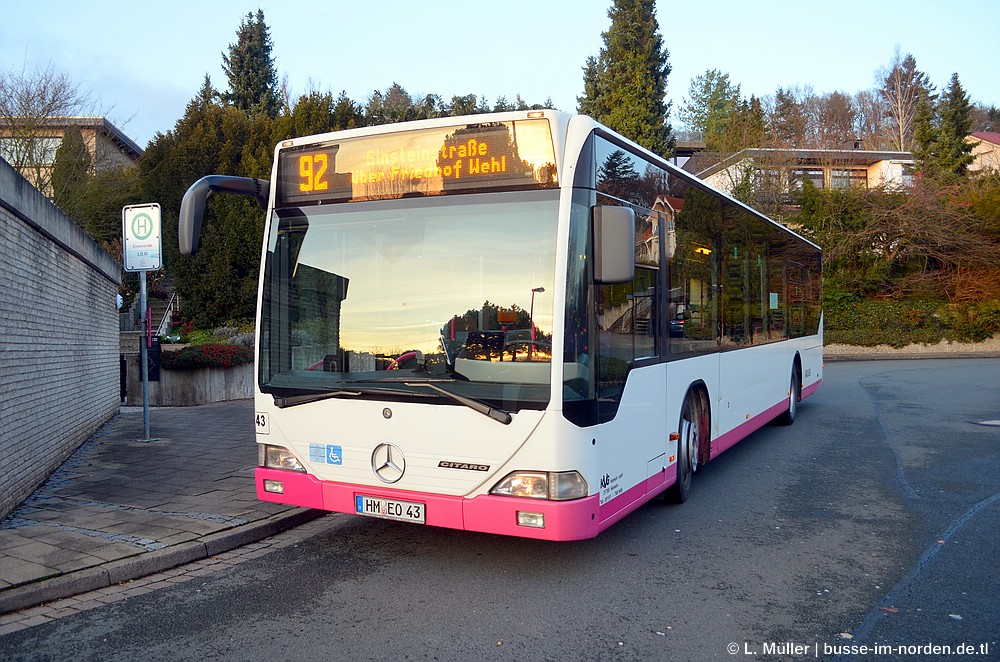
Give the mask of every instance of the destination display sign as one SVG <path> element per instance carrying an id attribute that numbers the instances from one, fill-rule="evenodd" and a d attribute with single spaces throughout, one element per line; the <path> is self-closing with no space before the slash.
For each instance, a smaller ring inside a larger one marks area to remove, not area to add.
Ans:
<path id="1" fill-rule="evenodd" d="M 554 187 L 558 185 L 550 128 L 545 118 L 404 131 L 287 148 L 279 152 L 278 181 L 278 206 L 384 199 L 497 189 L 530 189 Z"/>

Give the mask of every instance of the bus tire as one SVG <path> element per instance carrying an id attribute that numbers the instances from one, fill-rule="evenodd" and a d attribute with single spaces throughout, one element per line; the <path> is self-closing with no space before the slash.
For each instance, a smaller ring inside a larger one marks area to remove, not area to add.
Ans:
<path id="1" fill-rule="evenodd" d="M 664 497 L 667 502 L 680 504 L 685 502 L 690 494 L 692 478 L 697 468 L 699 453 L 699 445 L 703 437 L 707 433 L 707 429 L 703 429 L 705 420 L 700 397 L 693 392 L 689 392 L 682 407 L 679 423 L 679 436 L 676 461 L 675 465 L 677 474 L 675 483 L 665 491 Z"/>
<path id="2" fill-rule="evenodd" d="M 789 391 L 788 409 L 778 417 L 779 424 L 787 426 L 793 424 L 797 415 L 798 406 L 801 400 L 801 377 L 799 363 L 793 363 Z"/>

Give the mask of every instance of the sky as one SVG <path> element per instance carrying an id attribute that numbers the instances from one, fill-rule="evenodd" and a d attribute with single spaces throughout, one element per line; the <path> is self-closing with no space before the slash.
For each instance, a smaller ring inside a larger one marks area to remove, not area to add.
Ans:
<path id="1" fill-rule="evenodd" d="M 143 149 L 156 134 L 171 131 L 208 74 L 217 90 L 228 86 L 221 64 L 246 14 L 262 8 L 273 44 L 275 67 L 294 97 L 312 90 L 329 91 L 363 104 L 373 92 L 399 82 L 413 97 L 477 94 L 492 104 L 500 97 L 541 104 L 550 99 L 560 110 L 575 111 L 583 86 L 582 70 L 589 56 L 598 56 L 610 23 L 607 12 L 613 0 L 513 0 L 475 4 L 437 0 L 325 1 L 143 0 L 0 0 L 0 70 L 28 73 L 49 67 L 73 80 L 92 100 L 92 114 L 106 116 Z M 676 113 L 687 97 L 691 79 L 713 68 L 727 74 L 745 97 L 773 95 L 778 88 L 810 87 L 819 95 L 837 91 L 850 94 L 879 87 L 878 72 L 888 68 L 897 52 L 914 54 L 918 67 L 941 90 L 956 72 L 972 101 L 1000 107 L 1000 41 L 994 34 L 1000 22 L 1000 0 L 906 0 L 841 0 L 835 3 L 803 3 L 792 0 L 657 1 L 657 17 L 671 66 L 666 96 L 673 102 L 671 124 L 682 129 Z"/>

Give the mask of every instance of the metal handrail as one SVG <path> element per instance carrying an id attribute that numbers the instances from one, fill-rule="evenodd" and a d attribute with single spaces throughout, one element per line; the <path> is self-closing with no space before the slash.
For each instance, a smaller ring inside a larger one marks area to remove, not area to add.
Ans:
<path id="1" fill-rule="evenodd" d="M 177 297 L 176 293 L 172 293 L 163 316 L 159 323 L 156 333 L 156 336 L 165 336 L 170 330 L 172 326 L 172 314 L 176 309 L 176 303 Z"/>

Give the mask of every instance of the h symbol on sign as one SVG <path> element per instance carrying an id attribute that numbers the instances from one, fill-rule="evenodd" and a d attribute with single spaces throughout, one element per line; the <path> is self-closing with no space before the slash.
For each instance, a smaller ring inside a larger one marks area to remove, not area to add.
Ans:
<path id="1" fill-rule="evenodd" d="M 132 232 L 135 237 L 140 240 L 144 240 L 150 236 L 153 230 L 152 218 L 146 214 L 142 213 L 136 215 L 132 221 Z"/>

